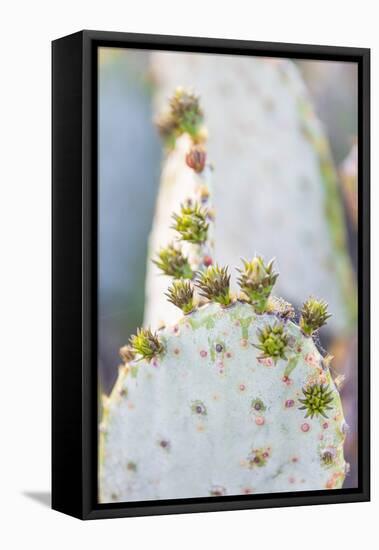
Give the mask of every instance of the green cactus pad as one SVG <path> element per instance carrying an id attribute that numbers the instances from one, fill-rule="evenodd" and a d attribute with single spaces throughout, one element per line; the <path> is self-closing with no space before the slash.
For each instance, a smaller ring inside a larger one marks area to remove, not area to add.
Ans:
<path id="1" fill-rule="evenodd" d="M 283 328 L 290 344 L 286 353 L 287 359 L 266 357 L 254 346 L 263 330 L 282 321 L 273 314 L 255 314 L 251 304 L 236 302 L 226 308 L 214 303 L 208 304 L 183 317 L 177 324 L 159 331 L 159 339 L 164 345 L 164 353 L 147 361 L 134 361 L 122 368 L 110 398 L 105 400 L 103 421 L 101 425 L 100 470 L 100 493 L 102 502 L 115 502 L 293 491 L 305 491 L 342 487 L 346 468 L 343 452 L 345 424 L 340 398 L 328 369 L 323 366 L 321 357 L 312 339 L 304 336 L 300 328 L 291 321 L 286 321 Z M 328 389 L 328 420 L 316 414 L 305 419 L 304 410 L 299 410 L 299 400 L 304 398 L 303 389 L 318 385 Z"/>

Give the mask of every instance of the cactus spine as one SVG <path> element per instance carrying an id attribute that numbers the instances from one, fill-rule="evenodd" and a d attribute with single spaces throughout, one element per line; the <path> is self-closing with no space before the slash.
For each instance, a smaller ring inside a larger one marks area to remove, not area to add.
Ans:
<path id="1" fill-rule="evenodd" d="M 329 316 L 326 303 L 312 298 L 305 302 L 301 312 L 300 325 L 293 323 L 293 306 L 271 294 L 278 275 L 273 270 L 273 260 L 267 264 L 258 256 L 244 261 L 238 281 L 242 292 L 235 296 L 230 290 L 230 274 L 227 266 L 207 265 L 204 261 L 204 246 L 208 246 L 210 221 L 199 203 L 189 200 L 173 220 L 178 239 L 167 254 L 160 253 L 156 266 L 174 279 L 166 294 L 169 301 L 183 313 L 178 322 L 154 332 L 149 329 L 139 329 L 120 353 L 124 362 L 111 396 L 105 400 L 100 442 L 100 498 L 101 502 L 213 496 L 338 488 L 342 486 L 347 466 L 344 459 L 343 446 L 346 429 L 340 398 L 328 367 L 316 346 L 312 336 Z M 196 147 L 202 120 L 202 113 L 196 97 L 180 89 L 171 102 L 171 110 L 160 125 L 166 144 L 173 147 L 184 131 Z M 196 174 L 204 164 L 202 154 L 184 159 Z M 189 258 L 188 243 L 196 248 L 198 261 Z"/>

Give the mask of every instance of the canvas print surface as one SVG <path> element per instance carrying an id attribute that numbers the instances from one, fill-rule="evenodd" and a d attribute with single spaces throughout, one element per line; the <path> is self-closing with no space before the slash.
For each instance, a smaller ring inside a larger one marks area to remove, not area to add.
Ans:
<path id="1" fill-rule="evenodd" d="M 243 56 L 184 53 L 101 47 L 98 51 L 98 358 L 99 404 L 98 501 L 103 503 L 335 490 L 358 486 L 357 362 L 357 65 L 353 63 Z"/>

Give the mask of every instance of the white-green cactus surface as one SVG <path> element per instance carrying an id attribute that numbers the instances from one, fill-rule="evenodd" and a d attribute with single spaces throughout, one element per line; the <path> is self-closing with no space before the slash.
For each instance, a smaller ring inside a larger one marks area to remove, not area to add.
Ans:
<path id="1" fill-rule="evenodd" d="M 282 492 L 341 488 L 346 470 L 343 449 L 346 427 L 339 395 L 328 368 L 310 336 L 305 336 L 291 320 L 284 321 L 272 313 L 256 314 L 249 303 L 235 302 L 228 309 L 212 302 L 181 318 L 177 324 L 157 332 L 165 351 L 150 361 L 135 360 L 120 368 L 118 380 L 110 397 L 104 399 L 104 410 L 101 428 L 99 485 L 101 502 L 114 502 Z M 287 342 L 283 358 L 275 361 L 258 350 L 260 329 L 282 323 Z M 319 394 L 307 398 L 303 391 L 320 388 L 329 395 L 324 408 Z"/>

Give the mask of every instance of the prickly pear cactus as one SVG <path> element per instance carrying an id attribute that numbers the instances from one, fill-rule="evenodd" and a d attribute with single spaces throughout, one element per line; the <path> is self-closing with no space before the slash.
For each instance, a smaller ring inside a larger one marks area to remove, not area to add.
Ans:
<path id="1" fill-rule="evenodd" d="M 313 293 L 327 300 L 333 313 L 333 324 L 329 327 L 334 337 L 354 334 L 356 327 L 356 282 L 347 244 L 343 204 L 326 134 L 318 118 L 300 71 L 293 60 L 242 56 L 197 55 L 192 53 L 153 52 L 150 71 L 155 80 L 154 107 L 158 116 L 165 108 L 167 98 L 178 82 L 185 87 L 196 85 L 196 92 L 200 94 L 209 136 L 209 157 L 216 168 L 212 175 L 214 191 L 213 203 L 217 217 L 214 234 L 216 258 L 224 265 L 235 266 L 241 258 L 258 251 L 266 257 L 276 257 L 281 270 L 277 291 L 299 307 L 302 297 Z M 150 240 L 151 249 L 154 253 L 168 236 L 167 220 L 199 176 L 191 172 L 183 161 L 190 135 L 186 135 L 176 141 L 176 146 L 165 156 Z M 164 299 L 164 279 L 157 276 L 156 267 L 149 262 L 146 279 L 145 325 L 157 328 L 160 320 L 171 323 L 176 312 Z M 231 285 L 235 289 L 235 278 L 232 272 Z"/>
<path id="2" fill-rule="evenodd" d="M 195 197 L 184 202 L 180 211 L 173 214 L 173 227 L 178 236 L 175 242 L 160 250 L 154 260 L 163 274 L 173 279 L 165 296 L 181 313 L 178 321 L 153 333 L 148 327 L 140 329 L 120 351 L 123 361 L 116 384 L 110 396 L 103 399 L 103 418 L 100 427 L 100 498 L 101 502 L 198 497 L 341 488 L 347 470 L 343 450 L 346 426 L 338 392 L 329 370 L 330 356 L 322 356 L 314 341 L 314 335 L 330 316 L 325 302 L 311 297 L 303 304 L 298 325 L 294 322 L 295 312 L 289 303 L 271 294 L 278 277 L 272 260 L 266 264 L 260 255 L 243 262 L 237 270 L 240 292 L 236 295 L 230 291 L 230 269 L 204 260 L 208 256 L 209 234 L 212 230 L 213 214 L 209 216 L 208 208 Z M 197 106 L 193 96 L 180 89 L 175 96 L 182 109 L 166 122 L 167 140 L 177 140 L 186 132 L 196 144 L 199 129 L 193 121 Z M 205 151 L 203 143 L 200 150 L 190 150 L 187 165 L 201 173 L 205 168 Z"/>

